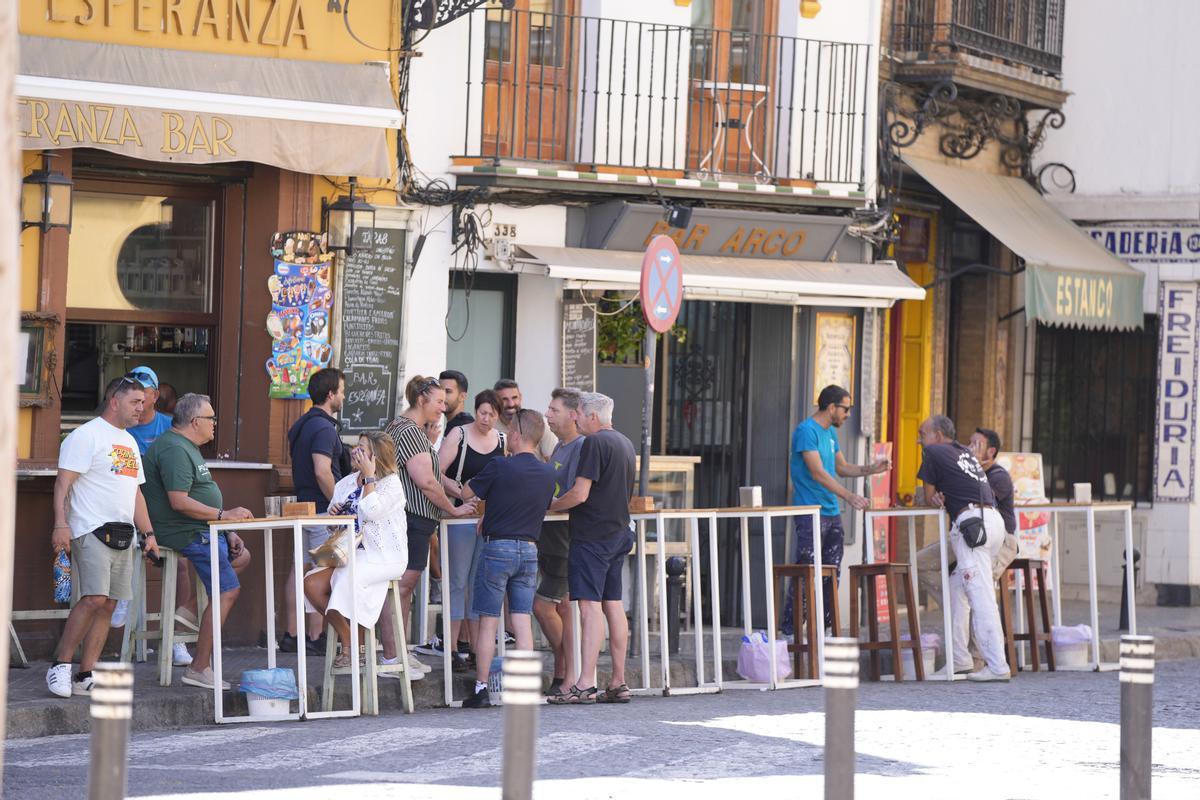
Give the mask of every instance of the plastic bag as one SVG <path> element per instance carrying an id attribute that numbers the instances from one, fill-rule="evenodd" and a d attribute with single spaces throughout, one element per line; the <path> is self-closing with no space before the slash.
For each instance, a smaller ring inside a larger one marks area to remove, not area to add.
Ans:
<path id="1" fill-rule="evenodd" d="M 1073 626 L 1052 626 L 1052 638 L 1055 646 L 1066 645 L 1064 646 L 1087 644 L 1092 641 L 1092 631 L 1089 625 L 1083 624 Z"/>
<path id="2" fill-rule="evenodd" d="M 247 670 L 242 673 L 239 691 L 261 697 L 275 699 L 298 699 L 299 696 L 295 674 L 291 668 L 277 668 L 273 669 Z"/>
<path id="3" fill-rule="evenodd" d="M 749 636 L 743 636 L 737 662 L 737 671 L 740 676 L 754 682 L 766 683 L 770 681 L 770 649 L 765 631 L 756 631 Z M 788 645 L 786 639 L 776 639 L 774 653 L 777 681 L 790 677 L 792 670 L 792 665 L 788 650 Z"/>

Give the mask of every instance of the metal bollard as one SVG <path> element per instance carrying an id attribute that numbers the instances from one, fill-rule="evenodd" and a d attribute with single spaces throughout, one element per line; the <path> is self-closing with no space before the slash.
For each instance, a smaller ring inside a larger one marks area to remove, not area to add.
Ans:
<path id="1" fill-rule="evenodd" d="M 1121 596 L 1118 631 L 1129 631 L 1128 586 L 1128 574 L 1126 562 L 1123 554 L 1123 560 L 1121 570 L 1122 577 Z M 1140 551 L 1134 547 L 1133 552 L 1135 587 L 1139 570 L 1139 564 L 1141 557 Z"/>
<path id="2" fill-rule="evenodd" d="M 542 703 L 542 664 L 540 656 L 536 652 L 511 650 L 506 653 L 503 664 L 503 685 L 504 725 L 502 781 L 502 800 L 531 800 L 536 770 L 536 745 L 539 707 Z"/>
<path id="3" fill-rule="evenodd" d="M 854 795 L 855 757 L 854 719 L 859 675 L 859 646 L 856 638 L 828 637 L 825 641 L 824 655 L 825 717 L 825 739 L 824 760 L 826 800 L 852 800 Z"/>
<path id="4" fill-rule="evenodd" d="M 1120 800 L 1149 800 L 1151 796 L 1151 769 L 1152 701 L 1154 673 L 1154 640 L 1152 636 L 1122 635 L 1120 646 Z"/>
<path id="5" fill-rule="evenodd" d="M 90 715 L 91 719 L 89 785 L 88 800 L 121 800 L 125 797 L 127 785 L 127 757 L 133 690 L 133 672 L 131 663 L 98 663 L 93 670 L 94 686 L 91 693 Z"/>
<path id="6" fill-rule="evenodd" d="M 679 653 L 680 630 L 680 622 L 683 602 L 684 588 L 683 574 L 686 569 L 686 561 L 677 555 L 668 558 L 665 565 L 666 579 L 666 623 L 668 627 L 668 648 L 670 653 L 674 655 Z"/>

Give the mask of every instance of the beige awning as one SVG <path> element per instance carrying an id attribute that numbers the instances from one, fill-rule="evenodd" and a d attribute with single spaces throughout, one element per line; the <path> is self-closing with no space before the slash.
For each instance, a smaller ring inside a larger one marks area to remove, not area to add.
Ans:
<path id="1" fill-rule="evenodd" d="M 394 170 L 385 132 L 401 125 L 385 65 L 338 64 L 215 54 L 22 36 L 17 80 L 19 135 L 23 149 L 96 148 L 147 160 L 192 163 L 253 161 L 307 174 L 389 177 Z"/>
<path id="2" fill-rule="evenodd" d="M 794 261 L 691 255 L 684 252 L 681 256 L 685 297 L 692 299 L 712 299 L 783 304 L 804 304 L 861 307 L 889 307 L 897 300 L 922 300 L 926 293 L 891 262 L 866 263 Z M 569 288 L 596 289 L 629 289 L 639 287 L 643 252 L 518 245 L 515 262 L 519 269 L 565 280 Z"/>
<path id="3" fill-rule="evenodd" d="M 1032 186 L 1022 179 L 1000 176 L 950 165 L 940 162 L 907 155 L 902 159 L 935 188 L 1024 261 L 1026 266 L 1025 299 L 1027 318 L 1049 324 L 1099 329 L 1134 329 L 1143 325 L 1142 294 L 1143 274 L 1118 259 L 1047 202 Z"/>

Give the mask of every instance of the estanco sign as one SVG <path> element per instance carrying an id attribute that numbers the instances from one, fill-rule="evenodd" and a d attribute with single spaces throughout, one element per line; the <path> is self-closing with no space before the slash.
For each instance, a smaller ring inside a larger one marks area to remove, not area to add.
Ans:
<path id="1" fill-rule="evenodd" d="M 1198 331 L 1197 318 L 1200 311 L 1200 292 L 1195 282 L 1164 282 L 1160 284 L 1159 307 L 1160 322 L 1155 467 L 1155 501 L 1191 502 L 1194 492 L 1194 453 L 1196 437 L 1197 385 L 1197 335 Z"/>

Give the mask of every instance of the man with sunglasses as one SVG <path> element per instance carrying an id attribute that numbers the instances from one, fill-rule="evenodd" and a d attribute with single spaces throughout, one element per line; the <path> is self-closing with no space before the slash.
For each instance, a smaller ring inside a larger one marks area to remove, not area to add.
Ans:
<path id="1" fill-rule="evenodd" d="M 818 411 L 798 426 L 792 436 L 790 452 L 790 470 L 793 487 L 792 505 L 820 506 L 821 564 L 840 568 L 844 550 L 844 536 L 839 498 L 857 510 L 867 509 L 869 502 L 865 497 L 849 491 L 837 478 L 863 477 L 884 472 L 890 469 L 890 460 L 884 457 L 867 466 L 854 465 L 847 462 L 840 449 L 836 430 L 848 420 L 853 407 L 850 394 L 845 388 L 835 385 L 823 387 L 818 397 Z M 811 518 L 807 516 L 795 517 L 796 546 L 795 563 L 810 564 L 814 562 L 814 548 Z M 792 591 L 787 591 L 782 630 L 791 635 L 793 626 Z M 830 627 L 832 619 L 832 584 L 824 581 L 825 626 Z"/>
<path id="2" fill-rule="evenodd" d="M 143 387 L 131 374 L 107 384 L 101 415 L 73 430 L 61 444 L 53 498 L 54 520 L 51 542 L 55 554 L 65 552 L 71 558 L 72 574 L 80 595 L 67 620 L 46 680 L 48 690 L 56 696 L 89 695 L 93 686 L 92 670 L 108 637 L 111 616 L 119 600 L 131 600 L 135 527 L 146 535 L 146 550 L 157 555 L 158 546 L 140 487 L 146 480 L 138 445 L 127 429 L 138 423 L 145 399 Z M 80 670 L 72 676 L 71 663 L 75 649 L 82 643 Z"/>

